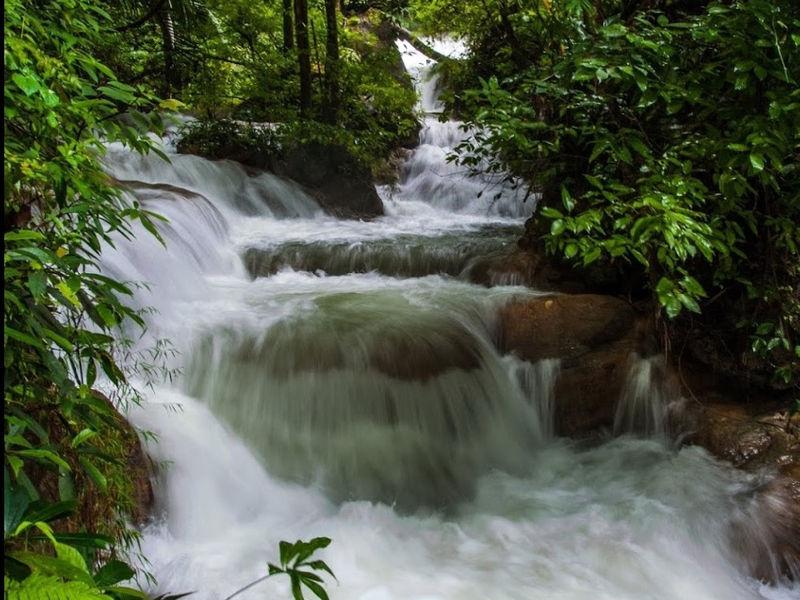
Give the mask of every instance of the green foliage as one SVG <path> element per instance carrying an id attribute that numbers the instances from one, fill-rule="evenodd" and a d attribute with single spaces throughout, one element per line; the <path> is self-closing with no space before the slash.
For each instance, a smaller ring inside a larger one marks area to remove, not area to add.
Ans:
<path id="1" fill-rule="evenodd" d="M 23 599 L 72 597 L 132 599 L 143 599 L 144 595 L 138 591 L 118 584 L 133 577 L 135 573 L 127 564 L 115 559 L 108 560 L 93 573 L 90 569 L 85 549 L 89 547 L 101 550 L 109 550 L 114 540 L 105 536 L 93 534 L 54 534 L 53 524 L 67 515 L 74 509 L 75 500 L 48 504 L 40 501 L 32 502 L 26 490 L 11 481 L 7 467 L 4 471 L 4 507 L 5 511 L 4 532 L 6 590 L 10 597 Z M 39 539 L 50 545 L 53 553 L 46 553 L 40 543 L 33 552 L 27 549 L 28 543 L 22 545 L 18 542 L 36 540 L 29 534 L 34 531 L 40 532 Z"/>
<path id="2" fill-rule="evenodd" d="M 193 73 L 187 74 L 187 83 L 180 96 L 207 125 L 194 131 L 197 141 L 213 147 L 224 155 L 224 136 L 231 123 L 211 124 L 215 121 L 237 120 L 280 124 L 283 128 L 306 127 L 310 132 L 322 118 L 328 98 L 323 84 L 325 61 L 325 23 L 323 10 L 311 8 L 310 19 L 312 64 L 313 126 L 302 125 L 297 101 L 299 85 L 295 51 L 283 48 L 281 3 L 209 2 L 207 7 L 214 19 L 195 27 L 190 37 L 184 40 L 187 53 L 195 57 Z M 416 139 L 418 124 L 414 111 L 415 93 L 402 67 L 399 54 L 392 43 L 375 35 L 381 21 L 376 13 L 348 18 L 340 31 L 339 93 L 341 104 L 335 137 L 325 130 L 318 137 L 337 138 L 335 142 L 349 147 L 371 163 L 385 156 L 393 149 Z M 238 125 L 241 130 L 237 135 L 259 146 L 264 142 L 252 130 Z"/>
<path id="3" fill-rule="evenodd" d="M 800 38 L 795 34 L 800 24 L 791 0 L 712 3 L 695 15 L 653 10 L 625 14 L 612 2 L 600 2 L 573 12 L 569 3 L 525 3 L 511 18 L 516 35 L 531 40 L 532 61 L 500 65 L 462 98 L 481 134 L 461 148 L 464 164 L 496 156 L 494 168 L 523 176 L 542 192 L 538 220 L 549 222 L 543 239 L 547 251 L 584 266 L 601 263 L 648 274 L 650 290 L 670 318 L 705 310 L 725 292 L 728 317 L 753 333 L 753 349 L 772 364 L 773 371 L 786 382 L 797 376 L 799 351 L 798 274 L 800 235 L 800 180 L 797 157 L 800 143 Z M 556 41 L 544 24 L 555 20 L 564 38 Z M 550 15 L 545 19 L 526 18 L 535 13 Z"/>
<path id="4" fill-rule="evenodd" d="M 13 593 L 19 598 L 52 597 L 141 597 L 141 593 L 115 586 L 134 574 L 127 565 L 112 559 L 117 536 L 130 538 L 122 519 L 132 506 L 130 481 L 125 464 L 133 435 L 110 402 L 92 389 L 102 376 L 117 390 L 127 389 L 126 377 L 117 359 L 122 326 L 125 322 L 142 323 L 142 319 L 123 300 L 133 292 L 130 286 L 99 274 L 96 261 L 103 245 L 111 243 L 111 234 L 131 235 L 130 221 L 136 220 L 157 236 L 156 216 L 137 205 L 124 203 L 104 172 L 100 162 L 105 142 L 120 142 L 141 153 L 154 150 L 148 132 L 162 130 L 158 101 L 147 89 L 122 83 L 96 56 L 96 47 L 108 42 L 110 17 L 97 2 L 86 0 L 52 0 L 32 4 L 14 0 L 5 3 L 4 147 L 4 341 L 5 505 L 4 550 Z M 76 526 L 99 527 L 98 534 L 74 531 Z M 58 520 L 61 531 L 55 534 L 49 523 Z"/>
<path id="5" fill-rule="evenodd" d="M 65 583 L 58 577 L 35 574 L 20 582 L 5 577 L 4 586 L 7 600 L 106 600 L 111 598 L 100 590 L 80 581 L 72 581 Z"/>
<path id="6" fill-rule="evenodd" d="M 293 543 L 283 541 L 279 542 L 279 556 L 280 566 L 271 563 L 267 564 L 268 574 L 251 583 L 230 595 L 224 600 L 230 600 L 239 594 L 270 577 L 285 574 L 290 578 L 293 600 L 304 600 L 303 589 L 304 587 L 321 600 L 328 600 L 329 596 L 323 586 L 324 580 L 315 572 L 325 572 L 335 578 L 333 572 L 323 560 L 312 558 L 316 552 L 329 546 L 331 542 L 330 538 L 318 537 L 307 542 L 299 540 Z"/>
<path id="7" fill-rule="evenodd" d="M 125 527 L 125 516 L 134 507 L 127 458 L 137 440 L 113 403 L 94 388 L 102 381 L 120 404 L 139 398 L 128 382 L 129 374 L 150 376 L 153 366 L 127 354 L 125 333 L 133 326 L 145 326 L 141 316 L 127 305 L 133 286 L 101 275 L 96 262 L 103 247 L 113 244 L 113 236 L 131 237 L 134 219 L 160 240 L 157 224 L 161 217 L 123 199 L 101 167 L 105 144 L 118 141 L 138 152 L 159 152 L 148 134 L 164 132 L 160 113 L 182 107 L 178 100 L 159 101 L 145 84 L 127 84 L 97 57 L 102 54 L 117 64 L 147 68 L 148 58 L 130 47 L 131 39 L 152 39 L 153 30 L 114 32 L 115 16 L 134 17 L 151 4 L 134 2 L 112 7 L 119 12 L 112 16 L 93 0 L 47 0 L 33 4 L 12 0 L 5 5 L 4 125 L 5 129 L 4 246 L 4 403 L 4 564 L 6 597 L 15 600 L 59 599 L 144 599 L 144 593 L 119 584 L 135 577 L 133 568 L 114 557 L 136 535 Z M 303 586 L 321 598 L 327 597 L 314 570 L 330 571 L 323 561 L 308 560 L 317 549 L 327 546 L 330 540 L 322 539 L 281 546 L 281 567 L 270 566 L 270 574 L 285 573 L 291 578 L 294 596 L 301 599 Z M 192 142 L 223 154 L 214 144 L 231 133 L 255 152 L 277 147 L 273 131 L 226 122 L 202 123 L 192 130 Z M 147 360 L 156 360 L 168 350 L 159 343 Z M 199 2 L 173 2 L 170 7 L 198 8 Z M 199 27 L 209 25 L 208 12 L 199 11 L 206 17 L 190 21 Z M 178 599 L 187 593 L 161 597 Z"/>
<path id="8" fill-rule="evenodd" d="M 280 566 L 268 564 L 269 575 L 285 574 L 289 576 L 291 583 L 293 598 L 299 600 L 303 599 L 302 586 L 306 587 L 321 600 L 328 600 L 328 596 L 322 585 L 323 579 L 313 571 L 323 571 L 335 578 L 334 574 L 325 562 L 319 559 L 311 560 L 315 552 L 330 545 L 331 539 L 323 537 L 319 537 L 306 542 L 299 540 L 294 543 L 284 542 L 279 543 L 280 555 Z"/>
<path id="9" fill-rule="evenodd" d="M 238 156 L 260 156 L 267 157 L 275 155 L 280 151 L 280 135 L 276 128 L 265 125 L 260 125 L 226 119 L 200 120 L 187 122 L 179 131 L 178 151 L 185 153 L 190 153 L 214 159 L 230 158 L 234 159 Z"/>

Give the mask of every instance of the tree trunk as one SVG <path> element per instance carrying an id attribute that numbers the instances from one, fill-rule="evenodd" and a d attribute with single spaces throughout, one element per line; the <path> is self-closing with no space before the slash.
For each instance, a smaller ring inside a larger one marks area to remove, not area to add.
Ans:
<path id="1" fill-rule="evenodd" d="M 169 98 L 177 86 L 178 81 L 175 62 L 176 46 L 176 40 L 172 12 L 171 2 L 168 0 L 163 4 L 159 14 L 159 25 L 162 36 L 162 44 L 164 56 L 164 83 L 163 96 Z"/>
<path id="2" fill-rule="evenodd" d="M 308 5 L 307 0 L 294 0 L 295 25 L 296 39 L 300 81 L 300 108 L 302 116 L 308 116 L 311 108 L 311 73 L 310 52 L 308 30 Z"/>
<path id="3" fill-rule="evenodd" d="M 283 22 L 283 50 L 287 52 L 294 48 L 294 39 L 292 11 L 292 0 L 283 0 L 283 8 L 282 12 Z"/>
<path id="4" fill-rule="evenodd" d="M 331 123 L 336 123 L 339 107 L 339 51 L 336 0 L 325 0 L 326 18 L 326 53 L 325 70 L 327 93 L 327 105 L 325 111 L 326 120 Z"/>
<path id="5" fill-rule="evenodd" d="M 525 65 L 525 56 L 510 19 L 510 15 L 520 10 L 514 1 L 513 6 L 509 6 L 505 0 L 501 0 L 499 5 L 500 15 L 500 19 L 507 45 L 510 47 L 512 58 L 517 66 Z"/>

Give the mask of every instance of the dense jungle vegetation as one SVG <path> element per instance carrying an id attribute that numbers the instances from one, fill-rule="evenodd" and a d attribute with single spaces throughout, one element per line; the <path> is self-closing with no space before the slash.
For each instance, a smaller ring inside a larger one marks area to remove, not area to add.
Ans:
<path id="1" fill-rule="evenodd" d="M 308 140 L 340 145 L 380 177 L 396 149 L 413 145 L 418 129 L 414 93 L 392 44 L 397 35 L 454 35 L 468 43 L 469 56 L 441 62 L 447 106 L 478 132 L 452 157 L 469 169 L 486 160 L 496 172 L 522 178 L 540 204 L 520 244 L 532 252 L 543 252 L 589 276 L 599 271 L 606 287 L 650 305 L 664 333 L 664 347 L 677 353 L 690 339 L 715 357 L 709 364 L 764 388 L 797 394 L 800 378 L 800 7 L 795 0 L 389 0 L 382 1 L 288 0 L 8 0 L 4 10 L 4 445 L 4 571 L 10 598 L 144 598 L 137 585 L 148 577 L 146 565 L 135 572 L 138 491 L 130 481 L 131 466 L 147 460 L 120 412 L 142 397 L 128 381 L 170 376 L 161 366 L 169 341 L 144 355 L 131 355 L 129 341 L 141 334 L 142 316 L 127 305 L 133 286 L 97 273 L 96 258 L 114 231 L 128 236 L 136 219 L 157 238 L 160 216 L 124 202 L 101 166 L 104 144 L 118 141 L 141 153 L 159 152 L 152 139 L 185 112 L 197 118 L 183 136 L 186 147 L 215 158 L 238 152 L 277 153 L 290 144 Z M 270 565 L 268 575 L 287 573 L 294 593 L 327 597 L 318 571 L 329 570 L 310 556 L 330 540 L 281 545 L 279 566 Z M 248 122 L 271 122 L 275 128 L 257 128 Z"/>

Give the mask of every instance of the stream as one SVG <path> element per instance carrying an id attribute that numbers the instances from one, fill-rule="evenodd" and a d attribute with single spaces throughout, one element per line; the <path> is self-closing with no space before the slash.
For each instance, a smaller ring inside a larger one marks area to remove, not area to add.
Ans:
<path id="1" fill-rule="evenodd" d="M 106 162 L 109 172 L 128 186 L 127 194 L 170 220 L 160 226 L 166 247 L 144 232 L 104 250 L 102 270 L 122 280 L 144 282 L 134 300 L 147 314 L 148 331 L 134 349 L 144 350 L 168 338 L 178 354 L 165 356 L 166 366 L 181 373 L 147 391 L 147 402 L 130 410 L 133 423 L 159 437 L 147 447 L 159 466 L 155 519 L 142 532 L 141 549 L 156 580 L 151 592 L 194 592 L 196 600 L 220 600 L 266 573 L 266 563 L 277 560 L 278 541 L 327 536 L 334 541 L 322 554 L 339 579 L 327 586 L 332 598 L 360 600 L 797 599 L 798 587 L 764 585 L 748 576 L 736 540 L 758 509 L 754 498 L 762 477 L 731 469 L 698 447 L 675 447 L 656 425 L 648 437 L 627 433 L 623 421 L 616 434 L 590 446 L 553 435 L 553 384 L 560 368 L 556 359 L 531 365 L 496 351 L 496 313 L 503 302 L 542 293 L 516 286 L 478 287 L 465 276 L 474 260 L 516 243 L 534 200 L 523 203 L 521 191 L 447 163 L 446 156 L 466 134 L 455 120 L 442 122 L 430 63 L 408 44 L 399 43 L 406 65 L 419 90 L 425 118 L 419 146 L 407 161 L 397 188 L 379 188 L 386 215 L 368 222 L 329 218 L 300 187 L 267 173 L 252 177 L 235 163 L 177 154 L 165 139 L 171 163 L 109 147 Z M 289 581 L 275 576 L 237 598 L 290 598 Z M 631 380 L 637 402 L 660 396 L 643 368 Z"/>

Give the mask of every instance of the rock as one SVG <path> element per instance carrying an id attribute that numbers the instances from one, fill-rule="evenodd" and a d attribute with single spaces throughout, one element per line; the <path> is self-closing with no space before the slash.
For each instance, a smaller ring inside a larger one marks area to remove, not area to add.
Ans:
<path id="1" fill-rule="evenodd" d="M 560 358 L 567 363 L 586 353 L 603 345 L 621 339 L 634 330 L 636 323 L 636 313 L 628 303 L 610 296 L 586 294 L 582 295 L 554 295 L 521 302 L 512 302 L 501 309 L 500 349 L 505 352 L 512 351 L 520 357 L 532 362 L 545 358 Z"/>
<path id="2" fill-rule="evenodd" d="M 330 315 L 328 335 L 320 335 L 320 322 L 313 323 L 290 321 L 273 325 L 263 341 L 253 340 L 240 341 L 230 352 L 236 364 L 251 365 L 260 372 L 266 371 L 273 380 L 285 381 L 301 373 L 319 374 L 332 371 L 377 372 L 394 379 L 424 382 L 453 370 L 474 371 L 482 366 L 480 341 L 456 319 L 441 318 L 437 315 L 420 315 L 418 323 L 401 327 L 390 321 L 385 325 L 379 321 L 364 320 L 357 324 L 358 315 L 348 312 L 346 322 L 337 322 L 337 315 Z"/>
<path id="3" fill-rule="evenodd" d="M 141 524 L 150 516 L 154 501 L 154 493 L 152 483 L 154 466 L 151 460 L 144 450 L 139 435 L 134 428 L 118 410 L 107 396 L 98 391 L 94 390 L 93 395 L 108 405 L 113 412 L 113 417 L 117 422 L 121 445 L 124 449 L 124 461 L 127 478 L 131 485 L 130 496 L 131 504 L 127 512 L 127 517 L 135 524 Z"/>
<path id="4" fill-rule="evenodd" d="M 589 352 L 564 364 L 557 378 L 554 389 L 555 406 L 554 415 L 554 426 L 557 434 L 569 437 L 583 437 L 599 430 L 612 427 L 618 400 L 622 396 L 631 366 L 632 360 L 637 348 L 631 341 L 626 339 L 595 351 Z"/>
<path id="5" fill-rule="evenodd" d="M 545 291 L 556 291 L 566 293 L 583 293 L 587 291 L 586 285 L 576 277 L 565 277 L 565 273 L 562 269 L 554 268 L 553 261 L 542 253 L 523 250 L 518 248 L 492 254 L 474 262 L 465 275 L 473 283 L 486 286 L 507 285 L 522 285 Z"/>
<path id="6" fill-rule="evenodd" d="M 403 380 L 426 381 L 451 370 L 471 371 L 481 367 L 480 349 L 476 345 L 474 337 L 465 331 L 454 330 L 434 339 L 426 339 L 421 336 L 412 336 L 389 333 L 381 345 L 376 345 L 372 351 L 370 363 L 372 367 L 390 377 Z"/>
<path id="7" fill-rule="evenodd" d="M 383 160 L 373 171 L 375 182 L 379 185 L 385 185 L 396 186 L 400 180 L 400 174 L 403 166 L 409 158 L 412 152 L 406 147 L 402 147 L 392 151 L 387 159 Z"/>
<path id="8" fill-rule="evenodd" d="M 583 436 L 613 424 L 616 404 L 624 388 L 634 355 L 648 355 L 655 352 L 656 346 L 648 327 L 629 304 L 613 296 L 588 295 L 556 295 L 509 303 L 500 310 L 498 346 L 502 352 L 509 352 L 532 363 L 545 358 L 561 358 L 561 369 L 555 385 L 555 427 L 558 435 Z"/>
<path id="9" fill-rule="evenodd" d="M 359 162 L 347 149 L 340 145 L 313 143 L 300 144 L 284 149 L 282 157 L 274 161 L 272 169 L 276 174 L 293 180 L 302 186 L 320 205 L 328 213 L 341 218 L 354 219 L 368 219 L 383 215 L 383 205 L 374 186 L 370 170 Z"/>
<path id="10" fill-rule="evenodd" d="M 114 426 L 107 422 L 99 432 L 98 438 L 106 445 L 103 449 L 121 463 L 104 467 L 113 471 L 114 486 L 110 484 L 107 491 L 101 491 L 89 479 L 79 464 L 77 454 L 62 449 L 62 457 L 73 466 L 76 507 L 74 512 L 67 517 L 54 523 L 54 529 L 58 532 L 91 531 L 116 536 L 121 534 L 121 522 L 117 518 L 122 515 L 134 524 L 141 524 L 150 516 L 154 501 L 152 482 L 153 465 L 143 448 L 139 436 L 133 427 L 106 396 L 95 389 L 90 393 L 102 403 L 108 406 L 107 418 L 115 421 Z M 32 464 L 28 475 L 46 502 L 58 502 L 61 498 L 61 486 L 57 472 Z M 67 429 L 58 412 L 47 409 L 33 415 L 47 431 L 51 440 L 70 440 L 75 432 Z"/>
<path id="11" fill-rule="evenodd" d="M 713 454 L 737 467 L 753 470 L 767 467 L 795 474 L 800 465 L 800 416 L 789 417 L 786 406 L 781 403 L 743 404 L 713 396 L 698 398 L 696 402 L 688 403 L 680 417 L 681 427 L 686 433 L 686 442 L 703 446 Z"/>
<path id="12" fill-rule="evenodd" d="M 132 488 L 131 497 L 132 503 L 128 516 L 134 524 L 142 524 L 150 517 L 154 502 L 154 492 L 152 482 L 152 478 L 154 471 L 154 464 L 143 448 L 139 435 L 125 418 L 120 414 L 119 419 L 123 426 L 123 437 L 127 450 L 125 465 L 128 473 Z"/>
<path id="13" fill-rule="evenodd" d="M 266 170 L 280 177 L 292 180 L 301 186 L 327 213 L 341 218 L 354 219 L 370 219 L 384 214 L 382 202 L 378 196 L 370 169 L 359 161 L 348 149 L 341 145 L 316 142 L 299 143 L 277 150 L 266 150 L 251 146 L 246 138 L 233 135 L 220 147 L 206 148 L 200 145 L 180 142 L 179 152 L 199 155 L 212 160 L 231 160 L 243 166 L 249 175 L 256 176 Z"/>
<path id="14" fill-rule="evenodd" d="M 782 577 L 800 578 L 800 415 L 788 416 L 788 402 L 765 401 L 745 404 L 735 401 L 736 394 L 720 386 L 716 388 L 696 389 L 695 401 L 688 403 L 678 416 L 680 428 L 685 432 L 685 443 L 700 445 L 719 458 L 729 462 L 734 466 L 769 477 L 767 482 L 754 498 L 753 510 L 736 516 L 732 525 L 733 545 L 749 572 L 756 578 L 773 582 Z"/>

